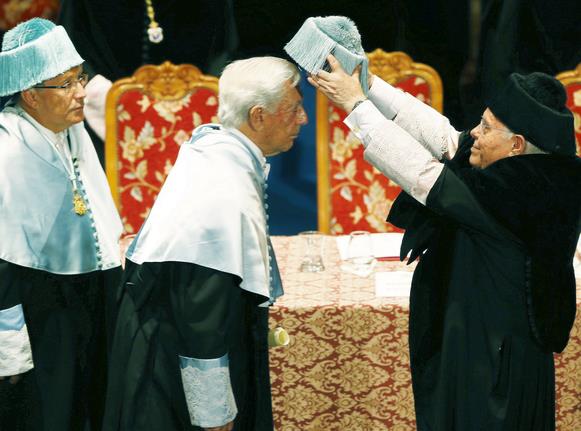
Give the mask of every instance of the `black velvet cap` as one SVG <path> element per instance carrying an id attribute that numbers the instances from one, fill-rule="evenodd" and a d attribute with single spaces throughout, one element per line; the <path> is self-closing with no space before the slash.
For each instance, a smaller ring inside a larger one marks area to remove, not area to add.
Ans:
<path id="1" fill-rule="evenodd" d="M 574 120 L 571 112 L 566 106 L 566 93 L 562 84 L 554 78 L 544 73 L 536 72 L 526 75 L 515 73 L 511 74 L 508 81 L 495 98 L 488 106 L 495 116 L 501 120 L 512 132 L 523 135 L 529 142 L 546 152 L 564 155 L 575 155 L 576 149 L 574 130 Z"/>

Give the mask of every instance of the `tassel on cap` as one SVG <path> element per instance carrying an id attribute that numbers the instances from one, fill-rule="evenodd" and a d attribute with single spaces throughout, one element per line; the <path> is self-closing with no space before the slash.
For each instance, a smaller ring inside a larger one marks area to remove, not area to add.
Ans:
<path id="1" fill-rule="evenodd" d="M 361 37 L 354 22 L 347 17 L 339 16 L 331 16 L 327 17 L 312 17 L 307 19 L 292 39 L 283 47 L 290 57 L 301 67 L 311 74 L 316 74 L 320 69 L 329 70 L 326 60 L 329 54 L 334 55 L 346 72 L 352 74 L 358 64 L 362 66 L 360 77 L 361 86 L 365 94 L 369 93 L 367 80 L 368 68 L 368 60 L 361 44 Z"/>

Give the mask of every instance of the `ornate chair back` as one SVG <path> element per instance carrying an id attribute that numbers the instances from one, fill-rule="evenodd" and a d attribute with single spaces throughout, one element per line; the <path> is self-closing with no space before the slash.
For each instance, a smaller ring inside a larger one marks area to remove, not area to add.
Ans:
<path id="1" fill-rule="evenodd" d="M 190 64 L 176 65 L 166 62 L 158 66 L 150 65 L 142 66 L 131 77 L 122 79 L 113 84 L 107 96 L 106 105 L 106 133 L 105 152 L 107 177 L 127 234 L 136 233 L 147 216 L 177 156 L 181 144 L 189 139 L 194 128 L 203 123 L 217 122 L 218 94 L 218 78 L 211 76 L 203 75 L 199 69 Z"/>
<path id="2" fill-rule="evenodd" d="M 577 155 L 581 157 L 581 64 L 580 62 L 574 70 L 566 71 L 559 74 L 556 77 L 565 87 L 567 94 L 567 107 L 570 109 L 574 116 L 574 122 L 577 151 Z"/>
<path id="3" fill-rule="evenodd" d="M 343 122 L 346 113 L 331 103 L 321 92 L 317 91 L 317 178 L 318 200 L 318 226 L 322 232 L 334 234 L 347 234 L 355 230 L 363 230 L 375 232 L 398 231 L 395 227 L 384 221 L 393 201 L 401 189 L 363 159 L 363 147 L 360 142 Z M 378 49 L 366 55 L 369 59 L 371 72 L 380 77 L 387 82 L 411 94 L 441 112 L 443 104 L 442 82 L 437 72 L 429 66 L 415 62 L 404 52 L 388 52 Z"/>

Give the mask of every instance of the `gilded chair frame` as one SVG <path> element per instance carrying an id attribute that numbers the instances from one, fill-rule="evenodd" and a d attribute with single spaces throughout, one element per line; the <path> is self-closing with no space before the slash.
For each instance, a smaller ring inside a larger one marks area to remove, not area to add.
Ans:
<path id="1" fill-rule="evenodd" d="M 572 83 L 581 83 L 581 63 L 579 63 L 575 69 L 559 73 L 556 77 L 565 87 Z"/>
<path id="2" fill-rule="evenodd" d="M 218 78 L 210 75 L 205 75 L 195 66 L 188 64 L 175 65 L 167 61 L 159 65 L 146 65 L 137 69 L 131 77 L 120 79 L 113 84 L 107 95 L 105 109 L 106 132 L 105 141 L 106 174 L 115 204 L 120 211 L 121 205 L 119 189 L 117 145 L 117 108 L 119 99 L 126 91 L 139 90 L 150 97 L 159 100 L 178 100 L 197 89 L 205 88 L 218 94 Z"/>
<path id="3" fill-rule="evenodd" d="M 438 73 L 430 66 L 414 62 L 411 57 L 403 52 L 386 52 L 381 49 L 377 49 L 367 55 L 369 62 L 369 68 L 371 72 L 385 81 L 393 85 L 412 76 L 423 78 L 431 88 L 431 106 L 439 112 L 443 112 L 443 85 Z M 317 159 L 317 192 L 318 214 L 318 230 L 324 233 L 330 233 L 331 211 L 329 141 L 329 102 L 322 92 L 317 89 L 316 98 L 316 112 L 317 128 L 316 137 Z"/>
<path id="4" fill-rule="evenodd" d="M 579 63 L 575 69 L 562 72 L 556 75 L 556 80 L 557 79 L 566 87 L 571 84 L 581 84 L 581 63 Z M 575 124 L 576 129 L 575 131 L 577 142 L 577 155 L 581 157 L 581 142 L 579 142 L 578 131 L 580 127 L 578 114 L 574 113 L 577 124 Z"/>

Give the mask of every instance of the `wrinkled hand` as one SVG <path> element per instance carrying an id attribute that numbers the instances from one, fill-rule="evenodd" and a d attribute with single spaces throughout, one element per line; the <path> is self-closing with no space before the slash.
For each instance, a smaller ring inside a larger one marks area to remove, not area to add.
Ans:
<path id="1" fill-rule="evenodd" d="M 331 72 L 327 72 L 322 70 L 315 75 L 310 75 L 307 79 L 314 87 L 320 90 L 336 105 L 340 107 L 349 114 L 356 102 L 366 98 L 360 84 L 360 67 L 356 68 L 351 76 L 347 74 L 333 55 L 328 55 L 327 60 L 331 68 Z"/>
<path id="2" fill-rule="evenodd" d="M 23 377 L 20 375 L 15 375 L 13 376 L 0 376 L 0 381 L 1 381 L 7 378 L 10 384 L 15 384 Z"/>
<path id="3" fill-rule="evenodd" d="M 205 428 L 204 427 L 204 431 L 230 431 L 233 429 L 234 421 L 232 421 L 224 425 L 219 427 Z"/>

